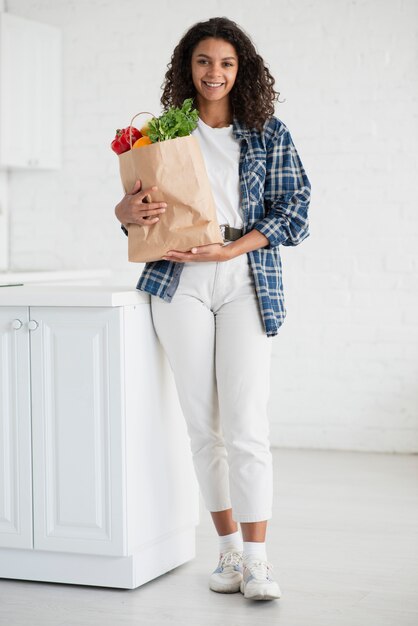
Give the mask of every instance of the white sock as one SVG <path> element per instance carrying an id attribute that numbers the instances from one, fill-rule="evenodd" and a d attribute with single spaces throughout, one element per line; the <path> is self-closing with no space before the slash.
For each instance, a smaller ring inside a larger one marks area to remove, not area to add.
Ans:
<path id="1" fill-rule="evenodd" d="M 247 556 L 247 558 L 256 558 L 267 562 L 266 546 L 266 542 L 247 542 L 243 541 L 243 554 L 244 560 Z"/>
<path id="2" fill-rule="evenodd" d="M 218 536 L 219 542 L 219 549 L 221 553 L 228 551 L 226 550 L 243 551 L 243 543 L 241 534 L 239 530 L 235 532 L 227 535 L 222 536 Z"/>

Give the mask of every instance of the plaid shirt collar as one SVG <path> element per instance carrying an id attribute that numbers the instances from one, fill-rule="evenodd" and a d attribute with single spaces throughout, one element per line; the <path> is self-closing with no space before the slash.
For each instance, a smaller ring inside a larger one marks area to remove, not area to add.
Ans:
<path id="1" fill-rule="evenodd" d="M 237 118 L 233 116 L 233 133 L 234 137 L 238 139 L 243 138 L 249 138 L 251 134 L 251 130 L 247 128 L 239 122 Z"/>

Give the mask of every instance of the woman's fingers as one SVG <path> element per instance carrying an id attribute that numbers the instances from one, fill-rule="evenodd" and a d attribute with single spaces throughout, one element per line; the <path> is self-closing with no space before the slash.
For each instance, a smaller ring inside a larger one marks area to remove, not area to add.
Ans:
<path id="1" fill-rule="evenodd" d="M 141 194 L 142 199 L 146 198 L 148 196 L 149 199 L 151 199 L 151 192 L 159 190 L 157 186 L 152 186 L 152 187 L 142 190 Z"/>
<path id="2" fill-rule="evenodd" d="M 150 193 L 157 190 L 159 188 L 155 186 L 142 190 L 139 194 L 139 189 L 141 185 L 141 181 L 137 180 L 134 186 L 129 201 L 130 214 L 128 221 L 140 224 L 147 223 L 154 223 L 159 220 L 158 215 L 165 212 L 167 205 L 165 202 L 150 202 L 151 198 Z"/>
<path id="3" fill-rule="evenodd" d="M 136 180 L 133 188 L 131 192 L 130 191 L 130 195 L 133 195 L 137 193 L 141 188 L 142 184 L 140 179 L 139 179 L 137 180 Z"/>
<path id="4" fill-rule="evenodd" d="M 138 222 L 142 224 L 142 220 L 146 220 L 146 224 L 152 221 L 158 221 L 159 219 L 158 215 L 159 215 L 165 212 L 165 207 L 160 207 L 153 209 L 145 205 L 142 207 L 138 207 L 139 211 L 139 215 L 137 215 Z"/>
<path id="5" fill-rule="evenodd" d="M 165 212 L 166 208 L 162 206 L 158 205 L 154 208 L 148 207 L 138 207 L 138 208 L 140 212 L 140 216 L 151 216 L 160 214 Z"/>
<path id="6" fill-rule="evenodd" d="M 162 212 L 159 210 L 167 208 L 167 203 L 163 202 L 159 202 L 157 203 L 142 203 L 136 206 L 138 207 L 138 208 L 141 212 L 145 211 Z"/>
<path id="7" fill-rule="evenodd" d="M 154 186 L 151 188 L 145 189 L 139 193 L 131 200 L 135 207 L 139 207 L 141 211 L 149 209 L 154 209 L 165 208 L 168 204 L 164 202 L 151 202 L 151 197 L 149 192 L 154 191 L 158 188 Z"/>

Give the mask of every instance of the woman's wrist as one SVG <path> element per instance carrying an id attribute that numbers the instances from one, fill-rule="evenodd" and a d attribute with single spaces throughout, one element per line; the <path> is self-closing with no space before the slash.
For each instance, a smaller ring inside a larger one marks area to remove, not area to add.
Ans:
<path id="1" fill-rule="evenodd" d="M 239 252 L 237 252 L 236 247 L 234 250 L 233 246 L 233 242 L 229 242 L 231 243 L 225 244 L 223 246 L 224 254 L 226 260 L 230 260 L 239 255 Z"/>
<path id="2" fill-rule="evenodd" d="M 242 254 L 261 248 L 268 246 L 269 242 L 268 238 L 257 230 L 253 229 L 238 239 L 230 243 L 226 246 L 229 258 L 233 258 Z"/>

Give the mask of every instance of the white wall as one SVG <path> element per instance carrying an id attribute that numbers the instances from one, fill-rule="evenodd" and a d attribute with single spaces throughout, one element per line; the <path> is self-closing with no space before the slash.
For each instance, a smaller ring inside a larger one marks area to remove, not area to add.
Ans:
<path id="1" fill-rule="evenodd" d="M 6 8 L 12 13 L 62 27 L 64 36 L 64 166 L 61 172 L 13 173 L 10 180 L 11 226 L 11 262 L 14 269 L 117 267 L 138 277 L 143 266 L 127 262 L 127 242 L 114 216 L 114 206 L 122 195 L 117 159 L 108 146 L 117 127 L 128 124 L 135 111 L 146 110 L 159 114 L 160 87 L 174 46 L 192 23 L 217 15 L 227 15 L 247 30 L 270 67 L 285 103 L 276 106 L 276 115 L 288 125 L 312 183 L 311 236 L 297 248 L 282 248 L 288 316 L 274 344 L 270 409 L 272 441 L 276 445 L 383 451 L 418 451 L 418 316 L 417 275 L 418 213 L 412 180 L 416 177 L 417 85 L 417 3 L 413 0 L 359 0 L 237 1 L 178 2 L 125 0 L 8 0 Z"/>
<path id="2" fill-rule="evenodd" d="M 8 199 L 8 174 L 4 171 L 0 171 L 0 271 L 8 267 L 9 257 L 9 245 L 8 236 L 9 222 Z M 0 12 L 4 11 L 5 0 L 0 0 Z"/>

